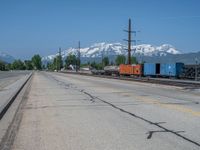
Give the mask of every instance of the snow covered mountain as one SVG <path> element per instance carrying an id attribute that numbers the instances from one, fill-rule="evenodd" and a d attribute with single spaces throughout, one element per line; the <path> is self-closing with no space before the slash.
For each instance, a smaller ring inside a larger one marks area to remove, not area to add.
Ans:
<path id="1" fill-rule="evenodd" d="M 11 63 L 16 59 L 14 57 L 4 52 L 1 52 L 0 50 L 0 60 L 7 63 Z"/>
<path id="2" fill-rule="evenodd" d="M 106 56 L 111 57 L 116 56 L 122 54 L 126 56 L 127 56 L 127 46 L 120 43 L 97 43 L 90 46 L 91 47 L 82 48 L 80 49 L 81 57 L 82 58 L 101 58 L 102 56 Z M 175 48 L 171 45 L 167 44 L 164 44 L 160 46 L 153 46 L 149 44 L 140 44 L 142 45 L 132 46 L 132 56 L 165 56 L 169 54 L 180 54 L 180 52 Z M 71 48 L 64 50 L 61 54 L 63 58 L 64 58 L 70 54 L 74 54 L 76 55 L 78 51 L 74 48 Z M 56 55 L 50 55 L 42 58 L 43 61 L 51 61 L 59 54 L 54 54 Z"/>
<path id="3" fill-rule="evenodd" d="M 176 48 L 171 45 L 167 44 L 164 44 L 160 46 L 153 46 L 149 44 L 141 44 L 143 45 L 133 46 L 132 49 L 135 50 L 133 54 L 134 54 L 138 55 L 137 54 L 145 56 L 165 56 L 169 54 L 181 54 L 181 52 L 176 49 Z"/>

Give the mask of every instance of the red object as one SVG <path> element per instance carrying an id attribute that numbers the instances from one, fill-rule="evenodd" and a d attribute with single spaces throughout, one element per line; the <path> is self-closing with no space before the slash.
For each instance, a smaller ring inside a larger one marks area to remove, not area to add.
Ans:
<path id="1" fill-rule="evenodd" d="M 141 75 L 142 73 L 142 65 L 138 64 L 139 65 L 135 65 L 134 68 L 133 74 L 136 75 Z"/>

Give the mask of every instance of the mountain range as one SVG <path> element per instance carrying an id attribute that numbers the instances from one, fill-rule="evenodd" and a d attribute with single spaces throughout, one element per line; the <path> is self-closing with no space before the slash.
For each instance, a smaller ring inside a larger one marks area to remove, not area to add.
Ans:
<path id="1" fill-rule="evenodd" d="M 131 47 L 132 51 L 131 50 L 131 55 L 136 57 L 139 62 L 144 62 L 142 61 L 148 62 L 161 63 L 167 63 L 182 62 L 187 64 L 191 64 L 195 63 L 194 60 L 196 57 L 200 59 L 200 52 L 194 53 L 183 53 L 175 48 L 175 47 L 169 44 L 164 44 L 160 46 L 155 46 L 148 44 L 140 44 L 142 45 L 133 46 Z M 100 62 L 102 58 L 106 56 L 109 57 L 109 60 L 114 62 L 115 59 L 117 55 L 122 55 L 120 54 L 127 56 L 128 51 L 127 50 L 127 46 L 120 43 L 98 43 L 94 44 L 89 47 L 81 48 L 80 50 L 81 62 L 83 63 L 87 63 L 88 61 L 93 62 L 93 61 Z M 68 48 L 70 49 L 63 50 L 61 54 L 63 59 L 64 60 L 69 54 L 73 54 L 77 56 L 78 52 L 78 49 L 74 48 Z M 53 60 L 58 54 L 59 53 L 47 56 L 46 56 L 42 58 L 43 62 L 48 62 Z"/>
<path id="2" fill-rule="evenodd" d="M 1 52 L 0 50 L 0 60 L 6 63 L 11 63 L 16 59 L 14 57 L 4 52 Z"/>
<path id="3" fill-rule="evenodd" d="M 120 43 L 97 43 L 90 46 L 91 47 L 81 48 L 80 51 L 81 60 L 85 60 L 101 59 L 101 58 L 106 56 L 110 58 L 110 59 L 114 58 L 118 55 L 123 55 L 127 56 L 128 51 L 126 50 L 127 48 L 128 47 Z M 181 52 L 171 45 L 167 44 L 164 44 L 160 46 L 153 46 L 149 44 L 140 44 L 142 45 L 133 46 L 131 47 L 132 51 L 131 52 L 132 56 L 140 57 L 143 56 L 152 57 L 159 56 L 157 57 L 166 56 L 170 54 L 174 55 L 177 54 L 181 54 Z M 79 50 L 74 48 L 70 48 L 65 50 L 61 52 L 62 58 L 66 58 L 69 54 L 72 54 L 77 55 L 78 51 Z M 59 53 L 52 55 L 51 55 L 44 57 L 43 56 L 43 61 L 52 61 L 58 54 Z"/>
<path id="4" fill-rule="evenodd" d="M 139 62 L 143 62 L 143 61 L 147 62 L 160 63 L 167 63 L 182 62 L 186 64 L 194 64 L 195 62 L 195 58 L 198 58 L 198 62 L 200 62 L 200 52 L 187 53 L 183 53 L 175 48 L 175 47 L 169 44 L 164 44 L 159 46 L 155 46 L 148 44 L 140 44 L 142 45 L 133 46 L 131 47 L 132 51 L 131 50 L 131 55 L 136 57 Z M 93 61 L 98 62 L 102 61 L 102 57 L 109 57 L 110 62 L 115 62 L 115 58 L 119 55 L 123 55 L 127 56 L 128 51 L 127 50 L 127 46 L 120 43 L 107 43 L 103 42 L 105 43 L 97 43 L 92 45 L 88 47 L 82 48 L 80 50 L 81 62 L 83 63 L 87 63 L 88 61 L 93 62 Z M 61 53 L 63 60 L 70 54 L 73 54 L 77 56 L 78 52 L 78 49 L 74 48 L 70 48 L 63 50 Z M 8 63 L 12 63 L 15 59 L 14 57 L 4 52 L 0 52 L 0 60 Z M 48 62 L 52 62 L 54 58 L 59 54 L 57 53 L 58 54 L 54 54 L 42 57 L 43 64 L 47 64 Z"/>

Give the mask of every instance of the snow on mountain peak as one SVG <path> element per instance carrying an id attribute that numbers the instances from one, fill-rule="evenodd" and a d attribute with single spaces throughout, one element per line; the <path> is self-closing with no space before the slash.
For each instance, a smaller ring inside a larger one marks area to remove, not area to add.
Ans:
<path id="1" fill-rule="evenodd" d="M 105 56 L 111 57 L 109 56 L 114 56 L 124 54 L 122 55 L 127 55 L 127 46 L 120 43 L 107 43 L 103 42 L 101 43 L 96 43 L 90 46 L 91 47 L 81 48 L 80 51 L 81 57 L 93 58 Z M 160 46 L 155 46 L 148 44 L 140 44 L 142 45 L 132 46 L 132 50 L 131 52 L 133 56 L 139 56 L 137 55 L 146 56 L 165 56 L 168 54 L 180 54 L 180 52 L 170 44 L 164 44 Z M 62 52 L 62 57 L 64 58 L 70 54 L 74 54 L 77 55 L 78 51 L 78 49 L 74 48 L 70 48 L 65 50 Z M 51 55 L 44 57 L 43 56 L 43 60 L 51 60 L 56 57 L 57 53 L 56 55 Z"/>
<path id="2" fill-rule="evenodd" d="M 140 44 L 142 45 L 132 46 L 134 47 L 131 49 L 135 49 L 135 53 L 138 54 L 146 56 L 164 56 L 162 55 L 166 56 L 168 54 L 179 54 L 182 52 L 179 52 L 176 48 L 169 44 L 164 44 L 160 46 L 155 46 L 148 44 Z"/>

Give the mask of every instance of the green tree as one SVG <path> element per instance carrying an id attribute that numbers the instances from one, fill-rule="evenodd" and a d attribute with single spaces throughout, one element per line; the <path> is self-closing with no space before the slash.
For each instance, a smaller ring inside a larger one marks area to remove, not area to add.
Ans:
<path id="1" fill-rule="evenodd" d="M 5 63 L 4 62 L 0 60 L 0 70 L 3 71 L 5 70 Z"/>
<path id="2" fill-rule="evenodd" d="M 98 70 L 102 70 L 103 68 L 102 63 L 96 63 L 95 61 L 91 63 L 91 67 L 94 68 Z"/>
<path id="3" fill-rule="evenodd" d="M 71 54 L 69 54 L 66 58 L 65 62 L 66 66 L 67 69 L 69 65 L 76 65 L 77 64 L 77 60 L 75 55 Z"/>
<path id="4" fill-rule="evenodd" d="M 58 55 L 59 56 L 55 56 L 57 57 L 53 59 L 55 59 L 54 63 L 56 71 L 57 70 L 61 70 L 62 67 L 63 69 L 63 65 L 62 56 Z"/>
<path id="5" fill-rule="evenodd" d="M 60 56 L 56 56 L 53 61 L 53 62 L 52 66 L 53 70 L 59 70 L 63 67 L 62 58 L 61 60 Z"/>
<path id="6" fill-rule="evenodd" d="M 136 58 L 137 57 L 132 56 L 131 59 L 131 64 L 138 64 L 138 62 Z"/>
<path id="7" fill-rule="evenodd" d="M 23 62 L 19 59 L 17 60 L 15 60 L 12 64 L 12 69 L 15 70 L 25 70 L 26 68 Z"/>
<path id="8" fill-rule="evenodd" d="M 52 71 L 55 70 L 53 63 L 49 62 L 47 64 L 47 69 Z"/>
<path id="9" fill-rule="evenodd" d="M 80 59 L 78 57 L 76 60 L 77 69 L 80 69 L 81 63 Z"/>
<path id="10" fill-rule="evenodd" d="M 34 69 L 41 70 L 42 69 L 42 65 L 41 58 L 39 54 L 37 54 L 33 56 L 31 60 L 32 60 L 33 65 Z"/>
<path id="11" fill-rule="evenodd" d="M 108 66 L 109 64 L 109 58 L 108 57 L 104 57 L 102 61 L 102 65 L 104 66 Z"/>
<path id="12" fill-rule="evenodd" d="M 4 70 L 8 70 L 6 71 L 11 70 L 12 70 L 12 64 L 8 63 L 10 64 L 6 64 L 5 68 L 7 68 Z"/>
<path id="13" fill-rule="evenodd" d="M 96 69 L 96 65 L 97 66 L 95 61 L 94 61 L 91 63 L 91 67 Z"/>
<path id="14" fill-rule="evenodd" d="M 24 62 L 26 70 L 33 70 L 33 65 L 31 60 L 25 60 Z"/>
<path id="15" fill-rule="evenodd" d="M 57 70 L 58 68 L 57 62 L 57 58 L 56 57 L 53 59 L 53 63 L 52 66 L 51 66 L 53 70 Z"/>
<path id="16" fill-rule="evenodd" d="M 116 65 L 125 64 L 126 60 L 126 57 L 123 55 L 118 55 L 115 61 L 116 63 Z"/>

